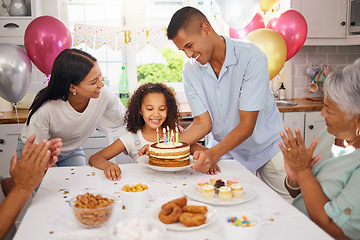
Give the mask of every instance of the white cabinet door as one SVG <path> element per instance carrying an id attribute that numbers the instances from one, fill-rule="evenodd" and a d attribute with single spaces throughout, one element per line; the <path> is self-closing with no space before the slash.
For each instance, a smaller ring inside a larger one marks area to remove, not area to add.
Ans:
<path id="1" fill-rule="evenodd" d="M 320 112 L 305 112 L 305 143 L 306 147 L 309 147 L 312 141 L 317 137 L 320 132 L 326 125 L 324 118 L 321 116 Z"/>
<path id="2" fill-rule="evenodd" d="M 13 154 L 16 150 L 18 139 L 18 137 L 20 134 L 23 124 L 0 124 L 0 174 L 4 177 L 8 177 L 10 176 L 9 172 L 11 157 L 12 159 Z"/>
<path id="3" fill-rule="evenodd" d="M 285 112 L 283 117 L 284 125 L 285 125 L 289 126 L 293 134 L 294 134 L 294 131 L 295 127 L 299 128 L 302 135 L 304 136 L 304 112 Z"/>
<path id="4" fill-rule="evenodd" d="M 0 43 L 10 43 L 18 45 L 24 45 L 24 37 L 25 31 L 27 27 L 30 23 L 37 15 L 36 0 L 26 0 L 25 2 L 28 8 L 28 14 L 25 16 L 0 16 Z M 11 1 L 6 1 L 9 2 Z"/>
<path id="5" fill-rule="evenodd" d="M 105 134 L 99 130 L 95 129 L 92 134 L 88 139 L 82 146 L 85 154 L 87 164 L 88 164 L 88 160 L 91 155 L 101 150 L 107 146 L 107 142 L 105 136 Z"/>
<path id="6" fill-rule="evenodd" d="M 308 30 L 307 38 L 345 38 L 346 34 L 347 24 L 346 20 L 347 4 L 347 0 L 281 0 L 281 8 L 291 8 L 298 11 L 303 15 L 307 22 Z"/>

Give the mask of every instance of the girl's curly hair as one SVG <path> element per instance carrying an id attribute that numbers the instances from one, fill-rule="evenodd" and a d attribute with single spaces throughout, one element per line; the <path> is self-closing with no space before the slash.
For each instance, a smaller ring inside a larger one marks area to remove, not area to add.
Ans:
<path id="1" fill-rule="evenodd" d="M 130 132 L 135 133 L 140 129 L 141 129 L 145 122 L 141 114 L 140 113 L 143 99 L 147 94 L 152 93 L 163 93 L 165 97 L 166 101 L 167 109 L 167 117 L 165 121 L 161 127 L 168 127 L 173 130 L 178 123 L 180 114 L 177 103 L 173 93 L 165 84 L 161 83 L 145 83 L 140 86 L 134 93 L 129 100 L 127 110 L 126 109 L 124 120 L 126 125 L 126 129 Z"/>

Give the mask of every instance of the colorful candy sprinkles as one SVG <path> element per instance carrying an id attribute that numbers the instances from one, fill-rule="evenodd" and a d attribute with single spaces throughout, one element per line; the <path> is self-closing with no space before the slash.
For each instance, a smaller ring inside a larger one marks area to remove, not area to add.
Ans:
<path id="1" fill-rule="evenodd" d="M 247 218 L 246 216 L 242 216 L 241 218 L 233 217 L 228 218 L 227 221 L 229 223 L 235 226 L 246 227 L 250 227 L 255 226 L 255 224 L 250 222 Z"/>

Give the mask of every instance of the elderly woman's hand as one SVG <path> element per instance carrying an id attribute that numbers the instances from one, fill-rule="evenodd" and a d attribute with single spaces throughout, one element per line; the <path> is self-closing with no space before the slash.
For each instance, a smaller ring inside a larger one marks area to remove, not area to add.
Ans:
<path id="1" fill-rule="evenodd" d="M 284 157 L 285 165 L 288 175 L 291 180 L 296 180 L 296 175 L 303 170 L 310 169 L 314 165 L 316 161 L 320 159 L 318 156 L 313 158 L 313 154 L 317 143 L 319 139 L 317 138 L 312 142 L 309 148 L 306 148 L 302 137 L 299 129 L 295 128 L 296 139 L 293 135 L 289 127 L 285 125 L 285 130 L 287 137 L 284 132 L 280 133 L 283 143 L 279 141 L 279 146 L 282 152 Z"/>

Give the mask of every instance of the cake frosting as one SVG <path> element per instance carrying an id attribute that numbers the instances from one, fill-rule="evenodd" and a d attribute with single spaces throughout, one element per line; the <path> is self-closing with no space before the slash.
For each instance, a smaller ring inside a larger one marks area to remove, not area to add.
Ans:
<path id="1" fill-rule="evenodd" d="M 168 143 L 161 142 L 159 143 L 154 143 L 149 146 L 149 164 L 154 166 L 169 167 L 177 167 L 186 166 L 190 164 L 190 146 L 186 143 L 181 142 L 177 143 L 170 142 Z"/>

